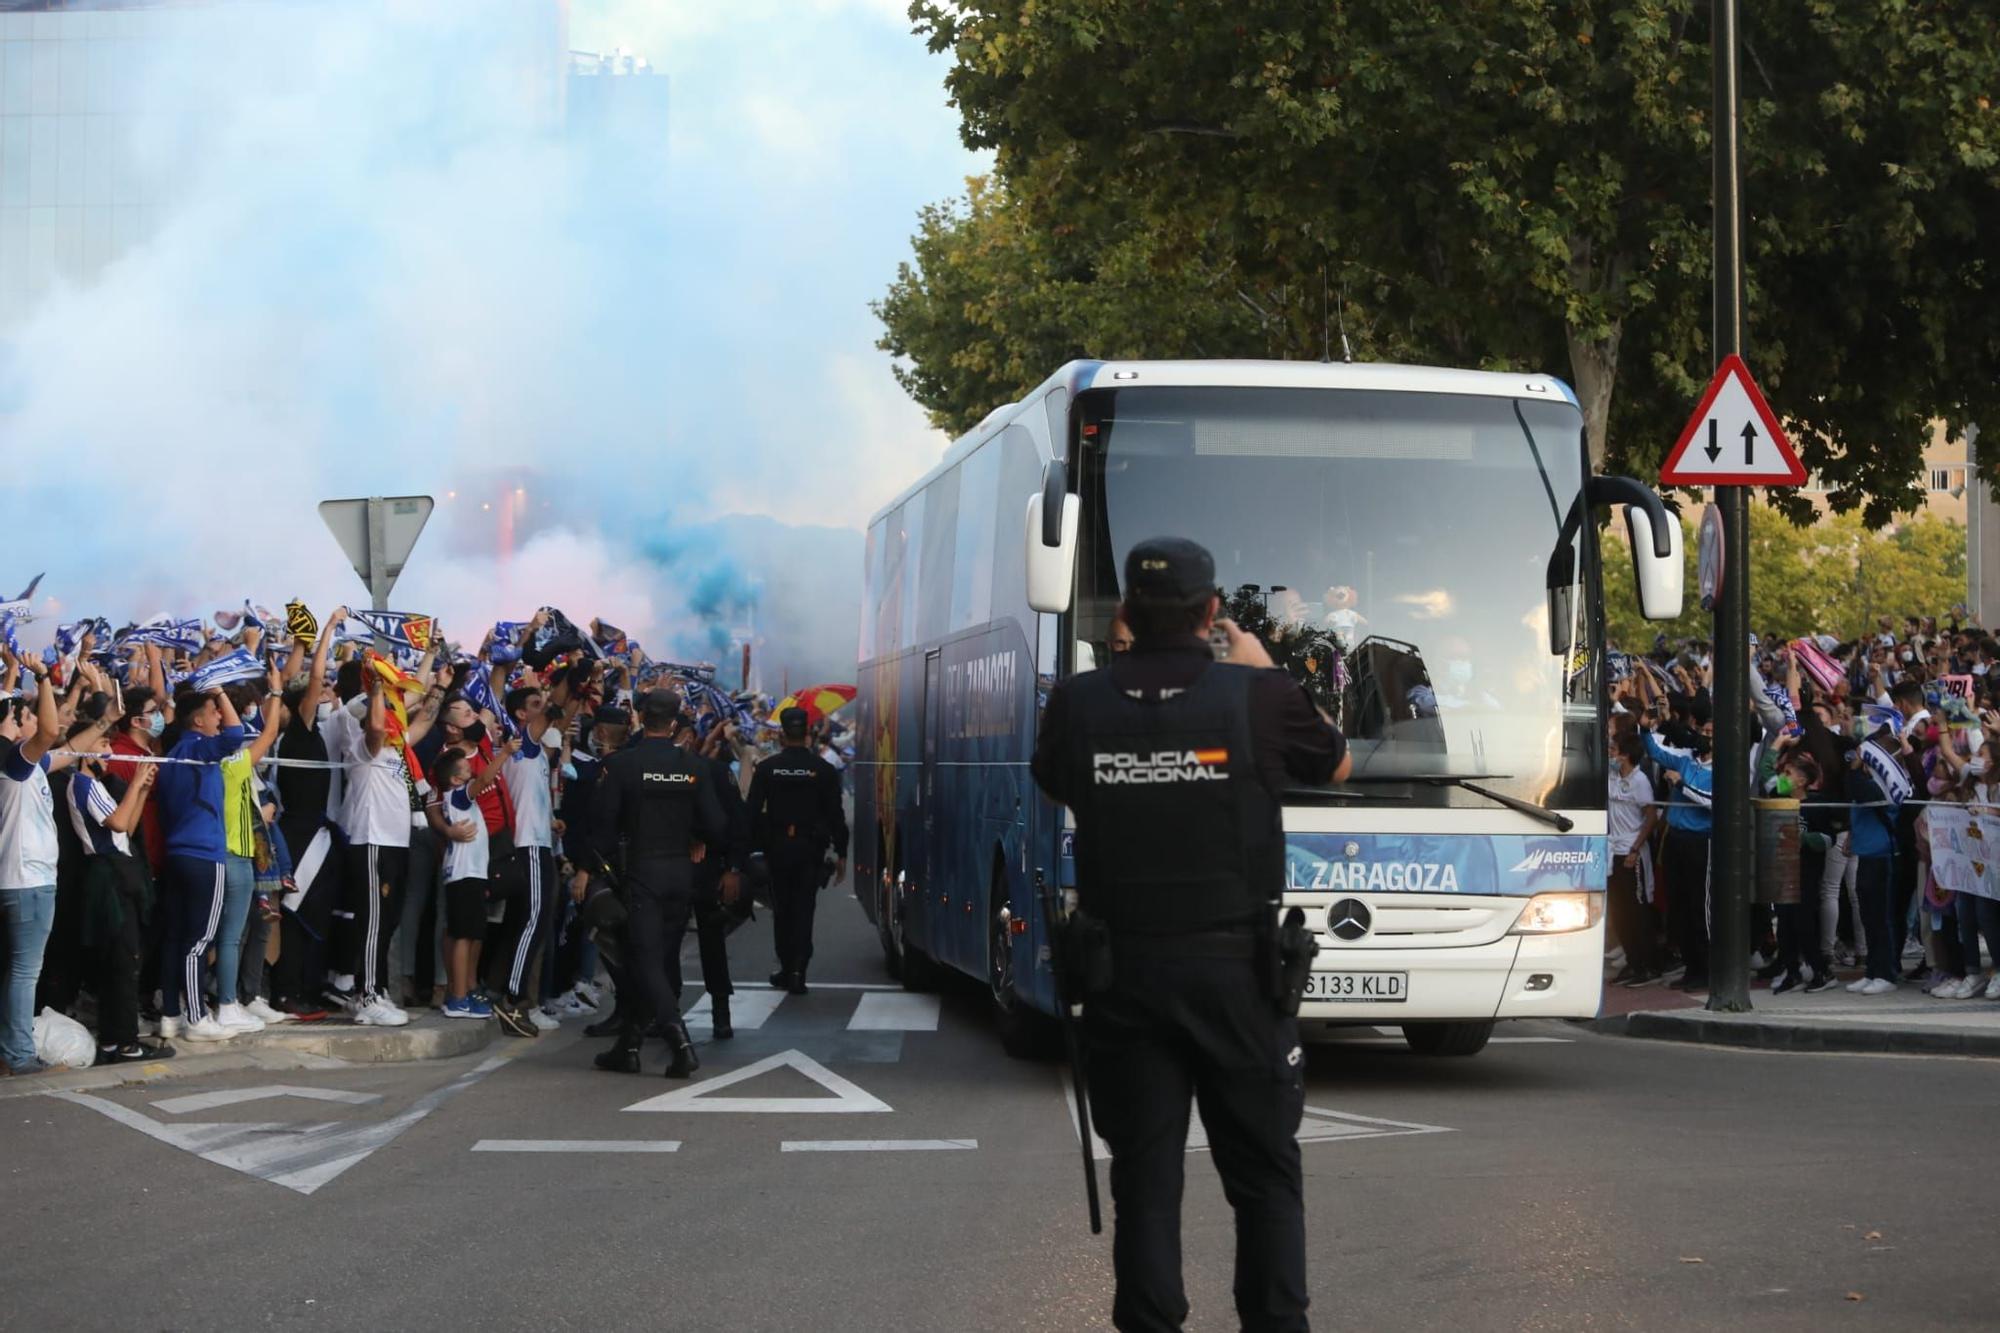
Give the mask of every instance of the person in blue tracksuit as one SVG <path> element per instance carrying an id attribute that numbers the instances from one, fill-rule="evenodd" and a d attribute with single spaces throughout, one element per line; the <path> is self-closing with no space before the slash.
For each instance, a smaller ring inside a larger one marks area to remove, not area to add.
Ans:
<path id="1" fill-rule="evenodd" d="M 1709 871 L 1712 834 L 1713 768 L 1707 747 L 1712 731 L 1712 718 L 1700 718 L 1694 743 L 1688 746 L 1667 745 L 1655 731 L 1642 732 L 1648 754 L 1679 797 L 1668 804 L 1663 876 L 1667 890 L 1670 931 L 1679 942 L 1686 971 L 1677 988 L 1688 991 L 1707 989 L 1708 978 Z"/>
<path id="2" fill-rule="evenodd" d="M 165 928 L 161 957 L 161 1038 L 170 1040 L 177 1036 L 194 1041 L 220 1041 L 232 1036 L 206 1011 L 201 984 L 201 959 L 216 934 L 222 912 L 226 847 L 220 762 L 244 745 L 245 732 L 228 695 L 218 689 L 204 693 L 183 692 L 175 701 L 178 732 L 155 784 L 166 854 L 159 910 Z"/>

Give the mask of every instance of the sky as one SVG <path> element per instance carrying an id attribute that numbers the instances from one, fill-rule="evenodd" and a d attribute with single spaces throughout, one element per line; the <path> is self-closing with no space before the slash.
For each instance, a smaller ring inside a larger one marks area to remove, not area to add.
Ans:
<path id="1" fill-rule="evenodd" d="M 0 448 L 12 482 L 0 500 L 7 555 L 0 596 L 47 567 L 36 632 L 86 613 L 122 620 L 303 597 L 321 607 L 366 596 L 312 509 L 324 497 L 433 493 L 440 505 L 390 601 L 395 608 L 443 616 L 447 635 L 476 642 L 486 623 L 548 604 L 614 621 L 662 656 L 721 655 L 756 601 L 769 666 L 851 678 L 863 522 L 945 446 L 894 382 L 868 304 L 891 282 L 922 204 L 954 195 L 985 163 L 963 148 L 941 85 L 946 65 L 910 33 L 903 0 L 572 0 L 569 46 L 644 55 L 671 80 L 666 144 L 534 125 L 518 53 L 554 39 L 549 0 L 356 0 L 336 6 L 240 6 L 184 16 L 187 27 L 134 72 L 143 111 L 130 148 L 158 184 L 152 234 L 102 273 L 49 294 L 0 347 Z"/>

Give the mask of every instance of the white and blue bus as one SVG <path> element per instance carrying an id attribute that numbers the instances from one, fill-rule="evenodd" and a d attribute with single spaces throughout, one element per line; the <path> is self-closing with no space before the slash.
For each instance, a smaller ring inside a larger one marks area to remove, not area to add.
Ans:
<path id="1" fill-rule="evenodd" d="M 1052 681 L 1105 661 L 1125 553 L 1148 536 L 1190 537 L 1213 552 L 1223 591 L 1257 588 L 1273 620 L 1338 648 L 1304 664 L 1355 754 L 1348 783 L 1287 794 L 1288 905 L 1303 906 L 1322 946 L 1301 1016 L 1306 1025 L 1397 1024 L 1419 1052 L 1472 1054 L 1503 1018 L 1594 1017 L 1601 1001 L 1606 874 L 1606 688 L 1596 505 L 1624 504 L 1643 613 L 1669 619 L 1681 609 L 1680 528 L 1651 490 L 1629 479 L 1590 476 L 1577 399 L 1561 380 L 1535 375 L 1360 364 L 1085 361 L 1068 364 L 1021 401 L 995 411 L 869 524 L 860 652 L 854 838 L 856 894 L 879 932 L 889 970 L 918 987 L 944 967 L 986 979 L 1008 1044 L 1022 1043 L 1055 1005 L 1038 884 L 1070 885 L 1066 812 L 1041 797 L 1028 772 L 1041 703 Z"/>

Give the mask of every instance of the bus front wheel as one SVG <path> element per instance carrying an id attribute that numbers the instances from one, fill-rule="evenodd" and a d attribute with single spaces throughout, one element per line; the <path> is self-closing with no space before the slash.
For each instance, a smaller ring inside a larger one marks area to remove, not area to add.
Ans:
<path id="1" fill-rule="evenodd" d="M 1420 1055 L 1461 1057 L 1474 1055 L 1483 1049 L 1491 1037 L 1495 1026 L 1492 1021 L 1468 1021 L 1462 1022 L 1408 1023 L 1401 1027 L 1409 1049 Z"/>

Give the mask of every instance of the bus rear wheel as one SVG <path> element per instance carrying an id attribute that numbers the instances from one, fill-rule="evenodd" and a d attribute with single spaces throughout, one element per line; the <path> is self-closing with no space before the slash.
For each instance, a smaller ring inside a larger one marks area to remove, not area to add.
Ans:
<path id="1" fill-rule="evenodd" d="M 1408 1023 L 1401 1026 L 1406 1043 L 1412 1051 L 1420 1055 L 1459 1057 L 1471 1056 L 1482 1050 L 1492 1036 L 1495 1024 L 1491 1021 L 1466 1021 L 1460 1022 Z"/>
<path id="2" fill-rule="evenodd" d="M 1006 1054 L 1021 1059 L 1041 1058 L 1051 1049 L 1050 1023 L 1021 997 L 1016 982 L 1017 951 L 1007 904 L 1005 875 L 996 867 L 990 898 L 989 953 L 988 981 L 995 1015 L 995 1026 Z"/>

